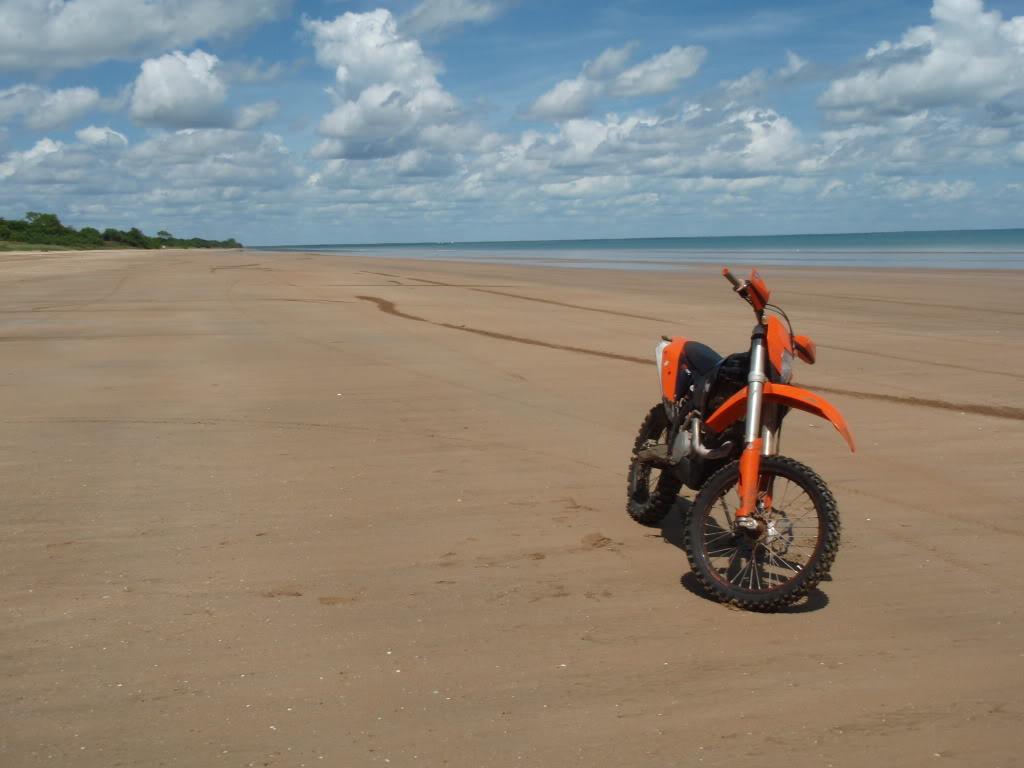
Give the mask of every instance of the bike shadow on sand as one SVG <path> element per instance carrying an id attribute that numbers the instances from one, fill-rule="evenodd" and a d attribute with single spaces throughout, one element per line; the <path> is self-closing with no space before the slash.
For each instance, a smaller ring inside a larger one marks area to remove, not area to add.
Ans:
<path id="1" fill-rule="evenodd" d="M 672 509 L 660 525 L 660 532 L 664 541 L 676 547 L 685 553 L 684 544 L 684 521 L 689 512 L 691 501 L 679 496 Z M 812 612 L 825 608 L 829 602 L 828 596 L 817 587 L 804 598 L 795 604 L 779 610 L 775 613 L 796 614 Z M 711 602 L 718 602 L 706 592 L 692 572 L 688 571 L 680 579 L 681 586 L 694 595 Z"/>

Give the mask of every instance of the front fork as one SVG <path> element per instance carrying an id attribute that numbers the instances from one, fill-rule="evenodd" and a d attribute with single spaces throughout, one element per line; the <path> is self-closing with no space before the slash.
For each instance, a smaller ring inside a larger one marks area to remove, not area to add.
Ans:
<path id="1" fill-rule="evenodd" d="M 764 405 L 763 390 L 766 379 L 765 348 L 765 327 L 759 323 L 752 335 L 744 447 L 739 462 L 739 476 L 740 505 L 736 511 L 735 526 L 754 532 L 760 527 L 754 516 L 759 495 L 767 498 L 766 504 L 770 509 L 771 487 L 761 487 L 759 481 L 761 457 L 778 454 L 780 422 L 778 416 L 778 405 L 772 404 Z M 765 481 L 770 484 L 770 478 Z"/>

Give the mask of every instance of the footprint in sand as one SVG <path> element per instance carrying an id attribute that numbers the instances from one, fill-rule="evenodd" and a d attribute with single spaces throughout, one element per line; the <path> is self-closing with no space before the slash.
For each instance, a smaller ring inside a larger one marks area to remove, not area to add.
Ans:
<path id="1" fill-rule="evenodd" d="M 617 551 L 622 542 L 615 542 L 611 539 L 598 532 L 584 535 L 579 541 L 585 549 L 607 549 L 611 551 Z"/>

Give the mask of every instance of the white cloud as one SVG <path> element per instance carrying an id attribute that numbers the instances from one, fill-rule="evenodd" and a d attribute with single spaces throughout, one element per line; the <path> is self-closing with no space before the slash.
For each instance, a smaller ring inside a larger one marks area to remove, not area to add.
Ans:
<path id="1" fill-rule="evenodd" d="M 21 84 L 5 90 L 0 90 L 0 122 L 10 120 L 20 115 L 26 126 L 37 131 L 48 130 L 66 125 L 101 104 L 100 94 L 94 88 L 78 87 L 49 91 L 38 86 Z"/>
<path id="2" fill-rule="evenodd" d="M 263 188 L 289 184 L 297 180 L 300 170 L 291 163 L 289 153 L 281 138 L 273 134 L 227 129 L 210 128 L 206 129 L 188 129 L 156 136 L 127 150 L 124 156 L 125 165 L 144 179 L 160 179 L 158 186 L 174 186 L 187 190 L 191 187 L 206 187 L 215 189 L 220 185 L 231 187 L 253 186 Z"/>
<path id="3" fill-rule="evenodd" d="M 764 69 L 758 68 L 737 79 L 720 83 L 716 92 L 705 95 L 705 101 L 713 101 L 717 100 L 726 102 L 729 106 L 740 107 L 759 97 L 772 86 L 793 81 L 803 72 L 807 71 L 808 62 L 791 51 L 786 51 L 786 64 L 770 73 Z"/>
<path id="4" fill-rule="evenodd" d="M 606 175 L 600 176 L 584 177 L 565 182 L 555 182 L 541 185 L 541 190 L 547 194 L 558 197 L 574 198 L 597 197 L 624 194 L 630 187 L 629 179 L 617 176 Z"/>
<path id="5" fill-rule="evenodd" d="M 405 152 L 396 158 L 395 170 L 398 175 L 404 177 L 445 177 L 450 175 L 456 170 L 451 155 L 432 153 L 422 148 L 416 148 Z"/>
<path id="6" fill-rule="evenodd" d="M 186 229 L 182 234 L 212 235 L 239 235 L 240 221 L 267 220 L 283 214 L 294 215 L 295 190 L 303 171 L 292 159 L 278 136 L 226 129 L 192 129 L 160 134 L 135 145 L 127 146 L 123 136 L 110 128 L 90 126 L 78 132 L 78 142 L 66 143 L 43 138 L 27 151 L 11 153 L 0 162 L 0 208 L 20 210 L 55 210 L 92 226 L 139 226 L 150 234 L 160 228 Z"/>
<path id="7" fill-rule="evenodd" d="M 142 62 L 141 71 L 134 84 L 131 101 L 131 115 L 139 122 L 174 128 L 224 126 L 230 122 L 230 116 L 225 106 L 228 88 L 217 72 L 218 57 L 198 49 L 187 55 L 180 51 Z"/>
<path id="8" fill-rule="evenodd" d="M 799 131 L 788 119 L 771 110 L 764 110 L 752 108 L 733 115 L 727 120 L 731 123 L 743 126 L 747 132 L 746 145 L 740 151 L 740 155 L 754 168 L 772 168 L 793 159 L 800 154 Z"/>
<path id="9" fill-rule="evenodd" d="M 944 202 L 950 202 L 960 200 L 967 196 L 974 190 L 975 186 L 973 182 L 961 180 L 950 182 L 945 181 L 929 182 L 917 180 L 898 180 L 884 183 L 885 192 L 900 200 L 912 200 L 922 198 L 929 198 Z"/>
<path id="10" fill-rule="evenodd" d="M 753 98 L 760 95 L 769 85 L 769 76 L 761 69 L 756 69 L 737 79 L 722 83 L 720 87 L 724 90 L 725 97 L 733 103 Z"/>
<path id="11" fill-rule="evenodd" d="M 60 153 L 64 145 L 60 142 L 55 141 L 48 138 L 42 138 L 31 149 L 21 152 L 14 152 L 9 155 L 6 161 L 0 164 L 0 178 L 8 178 L 25 169 L 31 169 L 40 165 L 48 156 Z"/>
<path id="12" fill-rule="evenodd" d="M 481 23 L 489 21 L 496 17 L 501 11 L 501 5 L 493 0 L 424 0 L 402 19 L 402 32 L 415 36 L 438 32 L 467 23 Z"/>
<path id="13" fill-rule="evenodd" d="M 1024 163 L 1024 142 L 1022 142 L 1017 144 L 1013 151 L 1013 157 L 1018 161 Z"/>
<path id="14" fill-rule="evenodd" d="M 312 32 L 317 61 L 324 66 L 335 68 L 336 78 L 348 98 L 356 96 L 369 85 L 387 83 L 412 89 L 438 88 L 436 77 L 440 68 L 425 55 L 419 43 L 399 34 L 395 21 L 390 12 L 383 8 L 366 13 L 345 13 L 332 21 L 304 20 L 305 29 Z"/>
<path id="15" fill-rule="evenodd" d="M 495 150 L 483 152 L 470 166 L 485 184 L 539 188 L 553 199 L 591 200 L 604 194 L 645 195 L 667 201 L 684 194 L 691 197 L 719 193 L 735 197 L 771 189 L 776 198 L 809 192 L 817 182 L 807 174 L 818 174 L 814 147 L 808 145 L 792 122 L 772 110 L 752 108 L 727 111 L 691 104 L 675 115 L 608 115 L 603 119 L 569 119 L 551 133 L 531 131 Z"/>
<path id="16" fill-rule="evenodd" d="M 250 61 L 222 61 L 220 67 L 225 79 L 232 82 L 251 84 L 271 82 L 278 79 L 285 73 L 287 69 L 296 67 L 297 63 L 287 66 L 281 62 L 277 62 L 270 64 L 265 63 L 261 58 Z"/>
<path id="17" fill-rule="evenodd" d="M 609 48 L 593 61 L 585 62 L 578 77 L 561 81 L 538 98 L 530 108 L 530 113 L 537 118 L 558 120 L 585 116 L 597 100 L 606 95 L 623 98 L 664 94 L 676 89 L 685 80 L 695 75 L 707 54 L 704 48 L 696 47 L 674 47 L 665 52 L 625 69 L 635 46 L 631 44 L 620 48 Z"/>
<path id="18" fill-rule="evenodd" d="M 235 127 L 242 130 L 246 130 L 254 128 L 271 120 L 278 114 L 280 108 L 277 102 L 269 101 L 267 102 L 261 102 L 243 107 L 239 112 L 235 122 Z"/>
<path id="19" fill-rule="evenodd" d="M 985 105 L 994 104 L 1024 91 L 1024 15 L 1004 21 L 998 11 L 986 12 L 981 0 L 935 0 L 931 10 L 933 25 L 910 28 L 896 44 L 884 41 L 869 50 L 865 57 L 862 70 L 854 75 L 833 81 L 819 102 L 837 119 L 865 119 L 880 115 L 906 115 L 925 109 L 956 105 Z"/>
<path id="20" fill-rule="evenodd" d="M 818 195 L 820 198 L 824 198 L 842 193 L 842 191 L 846 189 L 847 184 L 841 180 L 837 179 L 831 179 L 824 185 Z"/>
<path id="21" fill-rule="evenodd" d="M 575 78 L 561 81 L 535 101 L 530 110 L 534 116 L 546 119 L 559 119 L 577 117 L 587 114 L 590 110 L 594 101 L 604 93 L 606 87 L 603 82 L 592 80 L 583 75 Z"/>
<path id="22" fill-rule="evenodd" d="M 787 50 L 786 54 L 787 62 L 785 66 L 779 70 L 779 76 L 786 78 L 792 77 L 806 68 L 808 62 L 792 51 Z"/>
<path id="23" fill-rule="evenodd" d="M 312 32 L 317 59 L 323 65 L 334 68 L 339 90 L 336 108 L 321 120 L 320 132 L 329 138 L 314 150 L 320 156 L 363 158 L 393 157 L 414 147 L 426 129 L 451 122 L 457 117 L 457 101 L 437 81 L 439 67 L 425 55 L 418 42 L 402 37 L 389 10 L 379 9 L 365 14 L 347 13 L 331 21 L 306 20 L 305 27 Z"/>
<path id="24" fill-rule="evenodd" d="M 179 0 L 161 3 L 128 0 L 0 0 L 0 70 L 55 70 L 84 66 L 112 59 L 130 59 L 190 44 L 197 40 L 227 36 L 274 18 L 291 4 L 290 0 Z"/>
<path id="25" fill-rule="evenodd" d="M 682 81 L 696 74 L 705 58 L 707 53 L 703 47 L 695 46 L 679 47 L 675 46 L 664 53 L 653 57 L 630 68 L 620 74 L 611 85 L 612 95 L 633 97 L 668 93 L 678 88 Z"/>
<path id="26" fill-rule="evenodd" d="M 943 110 L 935 109 L 898 117 L 878 115 L 868 122 L 850 124 L 838 129 L 823 131 L 816 140 L 823 163 L 834 173 L 842 169 L 852 171 L 915 176 L 925 173 L 961 174 L 965 166 L 987 166 L 996 168 L 1004 164 L 1015 142 L 1020 140 L 1020 132 L 1014 129 L 986 124 L 988 115 L 972 110 Z"/>
<path id="27" fill-rule="evenodd" d="M 582 71 L 584 76 L 593 80 L 606 80 L 614 77 L 625 69 L 636 47 L 636 43 L 630 43 L 618 48 L 608 48 L 599 55 L 597 59 L 585 63 Z"/>
<path id="28" fill-rule="evenodd" d="M 91 125 L 76 132 L 76 137 L 84 144 L 96 146 L 127 146 L 128 142 L 127 138 L 121 133 L 109 127 L 99 127 Z"/>
<path id="29" fill-rule="evenodd" d="M 991 146 L 1004 144 L 1011 138 L 1011 132 L 1004 128 L 980 127 L 973 131 L 970 139 L 976 146 Z"/>

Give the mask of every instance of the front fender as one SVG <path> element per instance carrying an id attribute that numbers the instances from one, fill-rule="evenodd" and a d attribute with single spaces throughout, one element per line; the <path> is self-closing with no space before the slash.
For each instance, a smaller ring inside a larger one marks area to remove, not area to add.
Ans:
<path id="1" fill-rule="evenodd" d="M 803 388 L 787 385 L 765 382 L 763 392 L 764 400 L 811 413 L 827 420 L 833 425 L 849 445 L 851 452 L 855 452 L 855 444 L 846 422 L 839 410 L 823 398 Z M 746 412 L 748 391 L 745 387 L 731 397 L 704 422 L 707 427 L 719 433 L 744 416 Z"/>

